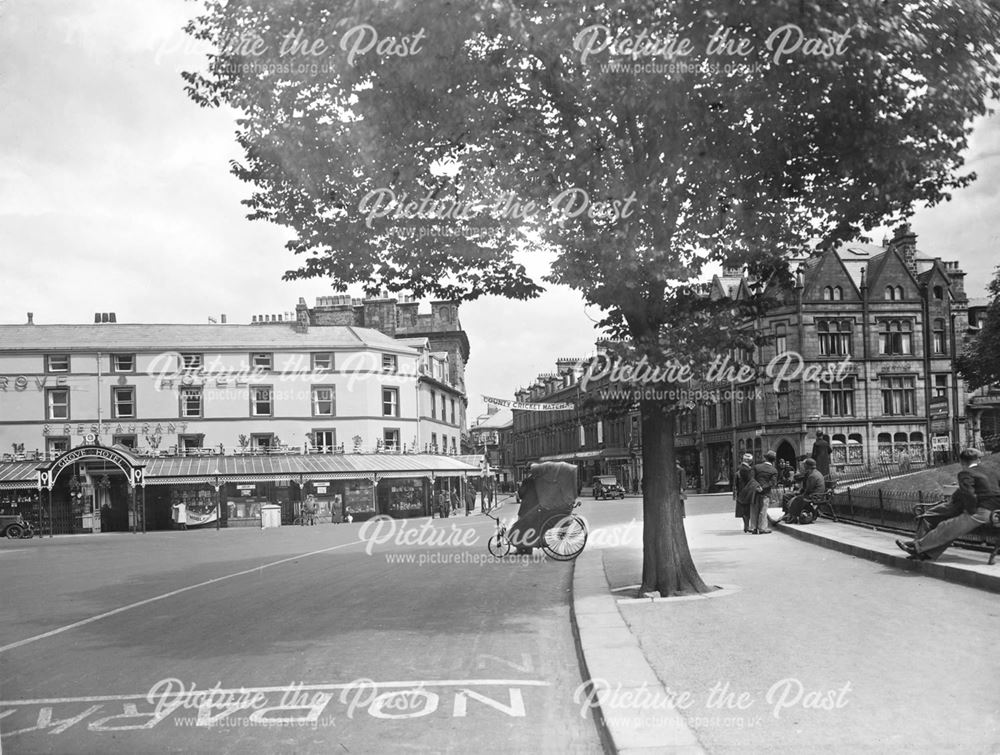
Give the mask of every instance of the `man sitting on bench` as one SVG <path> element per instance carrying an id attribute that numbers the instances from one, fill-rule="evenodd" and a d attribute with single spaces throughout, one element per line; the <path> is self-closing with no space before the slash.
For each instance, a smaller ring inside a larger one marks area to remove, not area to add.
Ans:
<path id="1" fill-rule="evenodd" d="M 779 521 L 791 524 L 798 524 L 800 516 L 805 507 L 826 493 L 826 487 L 824 477 L 817 467 L 816 461 L 811 458 L 807 458 L 802 461 L 803 469 L 803 476 L 799 493 L 789 501 L 787 511 Z"/>
<path id="2" fill-rule="evenodd" d="M 977 449 L 967 448 L 962 451 L 959 457 L 962 467 L 958 474 L 959 487 L 954 496 L 954 501 L 963 503 L 964 511 L 943 522 L 924 536 L 912 541 L 897 540 L 896 544 L 913 559 L 933 560 L 946 550 L 952 541 L 965 535 L 982 525 L 988 524 L 993 510 L 1000 508 L 1000 479 L 996 474 L 981 467 L 979 461 L 982 455 Z"/>

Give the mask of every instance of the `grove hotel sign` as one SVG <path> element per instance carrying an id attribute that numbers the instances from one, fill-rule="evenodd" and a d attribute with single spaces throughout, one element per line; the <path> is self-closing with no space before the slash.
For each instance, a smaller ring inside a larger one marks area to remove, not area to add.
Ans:
<path id="1" fill-rule="evenodd" d="M 132 487 L 143 484 L 143 465 L 136 466 L 132 460 L 114 449 L 98 446 L 81 446 L 67 452 L 54 461 L 48 469 L 40 469 L 40 482 L 42 488 L 49 488 L 63 470 L 78 461 L 97 459 L 107 461 L 114 464 L 125 473 L 128 479 L 128 484 Z"/>
<path id="2" fill-rule="evenodd" d="M 27 390 L 30 386 L 34 386 L 37 391 L 43 391 L 49 387 L 56 387 L 69 388 L 67 381 L 67 376 L 63 375 L 57 376 L 34 376 L 30 378 L 23 375 L 0 375 L 0 391 L 8 391 L 23 392 Z"/>

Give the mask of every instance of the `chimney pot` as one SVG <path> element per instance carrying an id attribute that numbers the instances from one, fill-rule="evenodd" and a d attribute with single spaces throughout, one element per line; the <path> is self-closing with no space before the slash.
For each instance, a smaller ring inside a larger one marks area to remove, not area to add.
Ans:
<path id="1" fill-rule="evenodd" d="M 29 325 L 33 325 L 33 313 L 28 311 L 27 316 L 27 324 Z"/>
<path id="2" fill-rule="evenodd" d="M 95 312 L 94 317 L 94 323 L 96 324 L 100 324 L 101 322 L 101 313 L 97 312 Z"/>
<path id="3" fill-rule="evenodd" d="M 225 314 L 221 314 L 221 320 L 220 320 L 222 324 L 226 324 L 227 320 L 227 315 Z"/>

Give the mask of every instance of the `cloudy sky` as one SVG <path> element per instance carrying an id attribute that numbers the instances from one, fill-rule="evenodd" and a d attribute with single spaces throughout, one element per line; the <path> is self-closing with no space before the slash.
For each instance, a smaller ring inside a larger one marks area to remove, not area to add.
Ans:
<path id="1" fill-rule="evenodd" d="M 249 322 L 252 314 L 290 311 L 300 295 L 309 301 L 332 292 L 323 282 L 281 282 L 282 273 L 296 262 L 283 248 L 286 230 L 246 220 L 240 201 L 249 191 L 228 172 L 228 160 L 242 157 L 235 142 L 232 112 L 200 109 L 184 95 L 179 71 L 200 67 L 201 51 L 180 29 L 198 6 L 179 0 L 0 0 L 0 323 L 21 324 L 30 310 L 38 323 L 88 323 L 96 311 L 113 311 L 126 322 L 207 322 L 208 317 L 226 313 L 230 322 Z M 552 366 L 556 358 L 591 353 L 598 313 L 586 309 L 578 296 L 566 289 L 553 289 L 532 303 L 485 299 L 464 306 L 460 317 L 472 344 L 468 384 L 473 415 L 481 409 L 480 394 L 507 396 Z M 980 179 L 943 206 L 918 212 L 912 223 L 922 251 L 963 263 L 970 295 L 981 296 L 1000 255 L 1000 117 L 979 123 L 966 161 Z"/>

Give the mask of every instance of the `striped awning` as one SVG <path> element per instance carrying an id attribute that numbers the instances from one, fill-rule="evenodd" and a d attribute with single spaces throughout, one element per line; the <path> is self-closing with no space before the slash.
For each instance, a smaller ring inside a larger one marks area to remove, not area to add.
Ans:
<path id="1" fill-rule="evenodd" d="M 35 461 L 22 461 L 20 462 L 12 462 L 0 463 L 0 490 L 29 489 L 38 489 L 38 475 L 36 469 L 39 463 Z"/>
<path id="2" fill-rule="evenodd" d="M 480 475 L 480 468 L 455 457 L 420 454 L 312 454 L 308 455 L 259 455 L 172 457 L 153 457 L 145 459 L 144 484 L 148 486 L 179 484 L 249 483 L 258 482 L 298 483 L 303 481 L 368 480 L 387 478 L 471 476 Z M 38 488 L 37 462 L 0 463 L 0 490 Z"/>
<path id="3" fill-rule="evenodd" d="M 312 454 L 308 455 L 257 455 L 174 457 L 156 457 L 146 460 L 145 485 L 212 483 L 217 479 L 221 482 L 286 482 L 363 479 L 419 477 L 426 476 L 458 476 L 479 474 L 479 469 L 454 457 L 419 454 L 410 455 L 394 454 Z"/>

